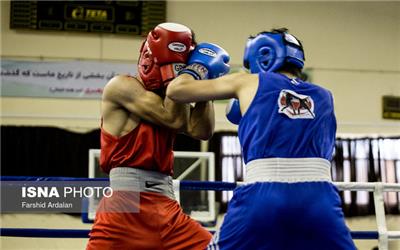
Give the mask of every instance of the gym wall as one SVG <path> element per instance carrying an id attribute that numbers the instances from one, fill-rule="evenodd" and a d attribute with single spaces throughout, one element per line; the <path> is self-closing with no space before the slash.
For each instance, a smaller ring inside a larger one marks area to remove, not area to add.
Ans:
<path id="1" fill-rule="evenodd" d="M 361 134 L 400 135 L 400 125 L 398 121 L 381 119 L 381 95 L 400 95 L 400 2 L 321 2 L 213 1 L 167 1 L 167 21 L 179 22 L 191 27 L 195 31 L 197 40 L 217 43 L 224 47 L 231 55 L 231 63 L 237 67 L 241 66 L 244 47 L 247 37 L 264 30 L 279 27 L 286 27 L 303 41 L 306 53 L 306 69 L 312 81 L 331 89 L 335 97 L 336 111 L 339 133 Z M 40 32 L 16 30 L 9 30 L 10 1 L 1 1 L 1 58 L 6 59 L 29 60 L 89 60 L 131 63 L 135 67 L 139 48 L 142 38 L 103 34 L 89 34 L 66 32 Z M 1 97 L 1 125 L 12 125 L 54 126 L 81 131 L 99 128 L 100 100 Z M 225 102 L 216 102 L 216 130 L 234 130 L 237 128 L 228 123 L 224 116 Z"/>

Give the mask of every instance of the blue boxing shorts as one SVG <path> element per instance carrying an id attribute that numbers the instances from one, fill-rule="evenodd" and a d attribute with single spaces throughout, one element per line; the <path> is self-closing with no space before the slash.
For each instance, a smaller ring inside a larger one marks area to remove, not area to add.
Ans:
<path id="1" fill-rule="evenodd" d="M 245 180 L 248 184 L 239 187 L 234 191 L 234 195 L 230 202 L 220 230 L 216 232 L 207 249 L 222 249 L 293 250 L 327 250 L 356 249 L 351 237 L 350 232 L 345 223 L 337 188 L 330 182 L 330 175 L 329 162 L 323 159 L 315 158 L 306 158 L 305 162 L 297 159 L 273 159 L 256 160 L 248 163 L 247 168 L 247 174 Z"/>

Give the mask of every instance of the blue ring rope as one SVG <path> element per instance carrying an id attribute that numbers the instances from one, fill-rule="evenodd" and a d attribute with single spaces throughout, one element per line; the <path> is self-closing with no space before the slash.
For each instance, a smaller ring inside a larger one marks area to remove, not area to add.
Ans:
<path id="1" fill-rule="evenodd" d="M 0 228 L 0 235 L 3 237 L 25 237 L 46 238 L 88 238 L 90 230 L 82 229 L 52 229 L 30 228 Z M 355 239 L 374 240 L 379 238 L 379 235 L 377 231 L 352 231 L 351 234 L 352 238 Z M 209 232 L 214 233 L 214 230 Z"/>
<path id="2" fill-rule="evenodd" d="M 180 190 L 208 190 L 223 191 L 234 190 L 237 186 L 237 184 L 232 182 L 212 181 L 180 181 Z M 77 181 L 81 182 L 88 181 L 109 181 L 109 178 L 87 178 L 65 177 L 46 177 L 24 176 L 1 176 L 0 181 Z"/>
<path id="3" fill-rule="evenodd" d="M 90 230 L 82 229 L 51 229 L 31 228 L 1 228 L 0 231 L 1 236 L 10 237 L 27 237 L 48 238 L 88 238 Z"/>
<path id="4" fill-rule="evenodd" d="M 72 177 L 60 177 L 32 176 L 0 176 L 0 181 L 109 181 L 109 178 L 90 178 Z"/>
<path id="5" fill-rule="evenodd" d="M 215 181 L 180 181 L 179 184 L 180 185 L 180 189 L 185 190 L 211 190 L 222 191 L 233 190 L 237 187 L 236 183 L 229 182 Z"/>
<path id="6" fill-rule="evenodd" d="M 0 228 L 0 236 L 17 237 L 33 237 L 56 238 L 88 238 L 90 230 L 70 229 L 51 229 L 29 228 Z M 233 190 L 237 187 L 237 183 L 217 181 L 180 181 L 180 190 L 213 190 L 220 191 Z M 24 176 L 1 176 L 0 181 L 109 181 L 109 178 L 87 178 L 65 177 L 46 177 Z M 352 231 L 351 234 L 354 239 L 378 239 L 379 235 L 377 231 Z"/>

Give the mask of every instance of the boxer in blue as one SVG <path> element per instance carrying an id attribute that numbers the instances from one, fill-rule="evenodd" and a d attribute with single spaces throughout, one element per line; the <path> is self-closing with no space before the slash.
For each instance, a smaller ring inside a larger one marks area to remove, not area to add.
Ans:
<path id="1" fill-rule="evenodd" d="M 244 65 L 250 72 L 241 72 L 227 75 L 214 79 L 208 79 L 208 69 L 199 57 L 189 59 L 188 67 L 170 83 L 167 89 L 167 96 L 178 102 L 194 102 L 217 99 L 237 98 L 231 101 L 227 109 L 227 118 L 232 122 L 239 125 L 238 133 L 246 166 L 245 185 L 236 189 L 221 227 L 209 244 L 208 249 L 254 249 L 321 250 L 356 249 L 346 225 L 337 188 L 331 183 L 330 162 L 334 147 L 336 128 L 333 99 L 331 92 L 315 84 L 302 80 L 302 69 L 305 61 L 303 47 L 300 41 L 283 28 L 261 33 L 254 37 L 250 37 L 246 45 L 244 56 Z"/>

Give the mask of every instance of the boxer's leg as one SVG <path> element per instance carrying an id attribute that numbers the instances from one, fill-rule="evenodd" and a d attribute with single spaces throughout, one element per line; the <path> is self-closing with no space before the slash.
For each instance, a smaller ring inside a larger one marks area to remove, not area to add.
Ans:
<path id="1" fill-rule="evenodd" d="M 135 249 L 152 250 L 163 249 L 161 242 L 159 228 L 159 215 L 153 207 L 158 195 L 155 196 L 151 193 L 140 193 L 140 208 L 137 212 L 127 213 L 120 212 L 123 209 L 133 209 L 139 204 L 138 193 L 116 191 L 111 198 L 103 198 L 98 207 L 94 224 L 90 233 L 90 238 L 87 246 L 87 250 L 110 249 Z"/>
<path id="2" fill-rule="evenodd" d="M 157 207 L 159 210 L 159 214 L 162 219 L 160 223 L 162 227 L 161 232 L 162 243 L 165 249 L 177 250 L 182 249 L 182 250 L 187 249 L 201 250 L 206 248 L 212 236 L 208 231 L 197 222 L 184 213 L 177 201 L 165 197 L 163 203 L 159 203 Z"/>
<path id="3" fill-rule="evenodd" d="M 339 249 L 352 250 L 356 249 L 351 236 L 350 231 L 346 225 L 344 215 L 341 206 L 341 200 L 337 189 L 332 183 L 326 182 L 307 182 L 303 183 L 290 184 L 295 191 L 293 194 L 293 200 L 291 203 L 294 212 L 291 218 L 297 218 L 292 225 L 293 230 L 292 237 L 295 237 L 294 242 L 299 245 L 312 247 L 315 249 L 330 249 L 334 250 Z"/>
<path id="4" fill-rule="evenodd" d="M 281 183 L 271 182 L 269 183 L 257 183 L 239 187 L 231 200 L 220 231 L 215 234 L 207 249 L 231 249 L 295 249 L 302 250 L 323 249 L 342 250 L 355 249 L 348 229 L 345 224 L 343 215 L 340 206 L 340 200 L 329 182 L 292 183 Z"/>

